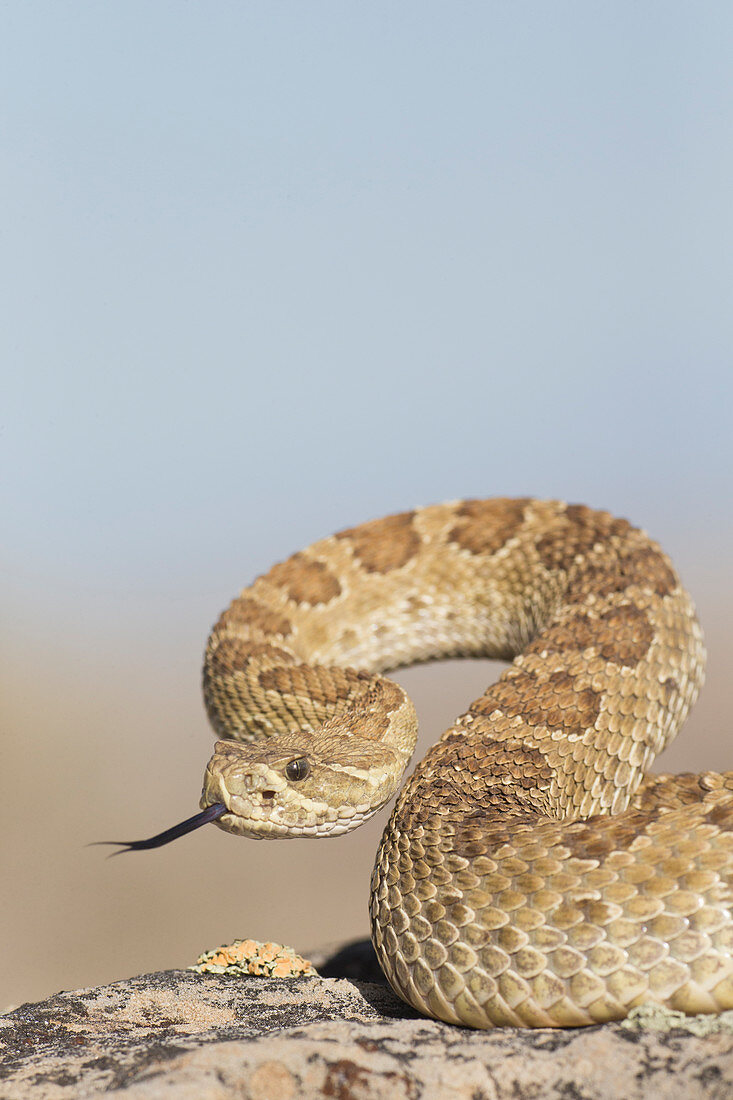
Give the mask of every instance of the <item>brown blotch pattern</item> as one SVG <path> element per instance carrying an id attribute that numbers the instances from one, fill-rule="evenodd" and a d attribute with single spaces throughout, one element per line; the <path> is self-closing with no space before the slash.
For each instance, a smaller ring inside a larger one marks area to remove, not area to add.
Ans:
<path id="1" fill-rule="evenodd" d="M 528 814 L 511 802 L 502 806 L 498 789 L 490 807 L 470 811 L 457 824 L 452 838 L 451 850 L 457 855 L 470 860 L 493 853 L 503 845 L 516 843 L 517 829 L 523 826 L 537 826 L 537 818 L 535 814 Z"/>
<path id="2" fill-rule="evenodd" d="M 630 583 L 619 567 L 619 563 L 614 557 L 606 556 L 603 560 L 590 563 L 585 561 L 571 570 L 565 597 L 571 603 L 584 603 L 589 596 L 596 600 L 625 592 Z"/>
<path id="3" fill-rule="evenodd" d="M 298 602 L 312 606 L 328 603 L 339 595 L 342 590 L 338 580 L 323 562 L 306 558 L 302 553 L 297 553 L 289 559 L 272 567 L 265 577 L 268 582 L 285 590 L 290 598 Z"/>
<path id="4" fill-rule="evenodd" d="M 392 714 L 404 703 L 404 696 L 401 689 L 393 682 L 384 677 L 371 685 L 362 702 L 363 709 L 368 716 L 368 720 L 365 724 L 363 734 L 360 730 L 360 736 L 365 736 L 371 739 L 379 740 L 389 727 Z"/>
<path id="5" fill-rule="evenodd" d="M 598 645 L 601 654 L 605 659 L 627 667 L 632 667 L 642 660 L 648 651 L 654 636 L 654 631 L 645 611 L 632 605 L 624 605 L 613 609 L 600 616 L 597 638 L 594 644 Z"/>
<path id="6" fill-rule="evenodd" d="M 725 831 L 730 831 L 733 826 L 733 799 L 727 798 L 715 806 L 703 816 L 704 823 L 715 825 Z"/>
<path id="7" fill-rule="evenodd" d="M 356 557 L 367 572 L 385 573 L 403 566 L 416 556 L 420 547 L 420 538 L 413 524 L 415 513 L 411 511 L 368 522 L 359 526 L 341 531 L 335 537 L 350 543 Z"/>
<path id="8" fill-rule="evenodd" d="M 580 612 L 563 621 L 548 628 L 535 637 L 525 650 L 526 654 L 554 653 L 568 653 L 574 651 L 582 651 L 595 643 L 597 628 L 597 623 L 590 619 L 586 613 Z"/>
<path id="9" fill-rule="evenodd" d="M 436 753 L 435 759 L 457 760 L 463 765 L 468 776 L 486 778 L 501 774 L 506 767 L 520 776 L 519 785 L 531 786 L 540 779 L 549 781 L 553 773 L 541 749 L 515 737 L 495 738 L 488 732 L 482 735 L 479 747 L 472 741 L 466 740 L 465 731 L 457 729 L 451 731 L 440 740 L 440 752 Z M 476 731 L 476 723 L 472 727 L 472 733 Z"/>
<path id="10" fill-rule="evenodd" d="M 534 673 L 522 672 L 506 677 L 493 686 L 471 706 L 469 713 L 476 715 L 488 715 L 498 709 L 508 718 L 519 717 L 530 726 L 545 726 L 552 730 L 561 730 L 566 734 L 579 734 L 594 726 L 600 712 L 602 695 L 590 688 L 576 689 L 574 677 L 564 671 L 554 672 L 547 680 L 541 681 Z"/>
<path id="11" fill-rule="evenodd" d="M 230 606 L 220 617 L 214 629 L 219 632 L 232 628 L 236 629 L 241 627 L 259 630 L 265 634 L 276 634 L 286 638 L 292 631 L 292 624 L 286 617 L 248 597 L 239 597 Z"/>
<path id="12" fill-rule="evenodd" d="M 501 498 L 493 500 L 466 500 L 457 510 L 459 521 L 448 535 L 448 540 L 475 555 L 496 552 L 516 533 L 523 521 L 528 499 L 506 499 Z"/>
<path id="13" fill-rule="evenodd" d="M 630 809 L 642 810 L 646 816 L 657 813 L 665 809 L 678 809 L 682 806 L 700 803 L 709 789 L 705 784 L 705 777 L 694 773 L 681 773 L 674 775 L 651 775 L 645 776 L 639 789 L 630 801 Z"/>
<path id="14" fill-rule="evenodd" d="M 277 694 L 277 702 L 273 704 L 284 709 L 299 721 L 303 720 L 322 725 L 325 731 L 327 722 L 348 711 L 350 724 L 361 739 L 379 740 L 389 727 L 393 712 L 404 703 L 404 695 L 397 685 L 387 680 L 375 681 L 366 673 L 347 668 L 293 664 L 287 667 L 278 667 L 261 670 L 257 678 L 260 688 Z"/>
<path id="15" fill-rule="evenodd" d="M 368 679 L 367 675 L 348 668 L 344 669 L 304 665 L 295 665 L 287 667 L 277 667 L 261 671 L 258 680 L 263 689 L 276 691 L 281 694 L 288 694 L 312 700 L 317 704 L 331 708 L 340 703 L 349 703 L 358 693 L 364 693 Z"/>
<path id="16" fill-rule="evenodd" d="M 480 731 L 481 718 L 472 725 L 469 740 L 459 731 L 450 732 L 418 767 L 412 780 L 413 794 L 399 819 L 402 828 L 423 824 L 436 816 L 436 805 L 441 820 L 451 819 L 455 824 L 456 850 L 467 856 L 472 835 L 490 825 L 492 835 L 484 837 L 484 850 L 499 843 L 496 829 L 504 829 L 506 820 L 511 818 L 510 831 L 521 820 L 537 820 L 526 815 L 546 812 L 548 808 L 548 793 L 555 773 L 541 749 L 517 738 L 498 739 Z"/>
<path id="17" fill-rule="evenodd" d="M 654 547 L 646 546 L 632 552 L 620 559 L 620 568 L 629 585 L 633 585 L 643 588 L 650 589 L 663 597 L 669 594 L 676 588 L 678 581 L 676 575 L 664 554 Z"/>
<path id="18" fill-rule="evenodd" d="M 248 640 L 235 636 L 221 637 L 210 659 L 212 666 L 216 666 L 224 672 L 243 670 L 254 660 L 258 662 L 268 661 L 282 665 L 293 664 L 296 659 L 291 653 L 278 647 Z"/>
<path id="19" fill-rule="evenodd" d="M 384 708 L 386 713 L 391 714 L 403 704 L 404 700 L 404 695 L 402 689 L 395 683 L 387 678 L 381 678 L 376 682 L 375 687 L 378 698 L 379 705 Z"/>
<path id="20" fill-rule="evenodd" d="M 585 859 L 601 860 L 616 851 L 626 851 L 636 837 L 643 834 L 645 827 L 649 822 L 648 816 L 632 810 L 615 818 L 604 815 L 597 815 L 589 818 L 585 821 L 566 825 L 564 838 L 574 857 Z"/>
<path id="21" fill-rule="evenodd" d="M 645 546 L 615 555 L 608 555 L 601 561 L 582 564 L 572 571 L 567 590 L 567 599 L 572 602 L 583 602 L 590 594 L 598 598 L 626 591 L 631 586 L 652 591 L 663 597 L 674 591 L 678 583 L 677 577 L 663 554 L 653 547 Z"/>
<path id="22" fill-rule="evenodd" d="M 535 638 L 527 648 L 526 653 L 566 653 L 572 651 L 582 651 L 590 647 L 597 647 L 600 656 L 609 661 L 628 667 L 633 667 L 645 656 L 653 639 L 654 631 L 645 612 L 631 605 L 624 605 L 606 612 L 595 619 L 584 613 L 578 613 L 561 623 L 551 627 Z"/>
<path id="23" fill-rule="evenodd" d="M 632 528 L 627 520 L 615 518 L 608 513 L 595 511 L 583 505 L 568 505 L 563 516 L 557 519 L 552 530 L 537 541 L 536 548 L 541 562 L 547 569 L 569 571 L 579 555 L 586 555 L 597 545 L 606 542 L 610 537 L 626 535 Z"/>

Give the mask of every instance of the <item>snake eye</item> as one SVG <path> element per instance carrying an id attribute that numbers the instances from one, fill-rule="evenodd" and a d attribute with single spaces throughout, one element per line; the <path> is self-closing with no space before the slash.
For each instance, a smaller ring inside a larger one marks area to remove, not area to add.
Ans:
<path id="1" fill-rule="evenodd" d="M 285 770 L 285 774 L 288 780 L 293 781 L 299 781 L 304 779 L 310 774 L 311 768 L 310 763 L 306 757 L 301 757 L 290 761 L 286 766 Z"/>

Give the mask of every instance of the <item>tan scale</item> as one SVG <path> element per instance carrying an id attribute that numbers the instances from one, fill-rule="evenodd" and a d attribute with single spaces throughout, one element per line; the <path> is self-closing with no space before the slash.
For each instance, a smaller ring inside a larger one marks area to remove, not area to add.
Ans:
<path id="1" fill-rule="evenodd" d="M 510 660 L 507 670 L 435 744 L 400 791 L 377 855 L 371 894 L 372 937 L 381 965 L 396 992 L 423 1014 L 471 1027 L 581 1025 L 621 1018 L 644 1001 L 695 1014 L 733 1008 L 733 773 L 648 777 L 647 768 L 681 726 L 703 680 L 704 648 L 694 608 L 667 557 L 645 533 L 608 514 L 557 502 L 501 500 L 451 502 L 373 521 L 313 544 L 256 580 L 222 615 L 208 640 L 203 685 L 209 717 L 220 738 L 207 769 L 201 806 L 226 805 L 218 827 L 248 837 L 330 836 L 345 832 L 368 818 L 395 794 L 415 745 L 417 722 L 409 697 L 382 673 L 396 667 L 436 658 L 482 656 Z"/>

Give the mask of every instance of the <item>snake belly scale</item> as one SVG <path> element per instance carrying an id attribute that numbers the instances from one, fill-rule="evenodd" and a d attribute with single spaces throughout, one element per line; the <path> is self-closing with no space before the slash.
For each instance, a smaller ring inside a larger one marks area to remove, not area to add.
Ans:
<path id="1" fill-rule="evenodd" d="M 645 533 L 605 512 L 554 501 L 495 499 L 451 502 L 374 520 L 315 543 L 269 570 L 236 598 L 212 630 L 205 657 L 204 692 L 209 717 L 220 738 L 207 768 L 201 807 L 225 806 L 217 826 L 246 837 L 332 836 L 359 825 L 400 791 L 377 855 L 371 886 L 372 937 L 381 966 L 396 992 L 423 1014 L 463 1026 L 576 1026 L 620 1018 L 645 1001 L 692 1013 L 733 1007 L 733 772 L 650 777 L 646 769 L 681 726 L 703 680 L 704 647 L 694 608 L 667 556 Z M 418 661 L 459 656 L 500 658 L 512 663 L 446 732 L 398 790 L 417 737 L 416 713 L 406 693 L 383 673 Z"/>

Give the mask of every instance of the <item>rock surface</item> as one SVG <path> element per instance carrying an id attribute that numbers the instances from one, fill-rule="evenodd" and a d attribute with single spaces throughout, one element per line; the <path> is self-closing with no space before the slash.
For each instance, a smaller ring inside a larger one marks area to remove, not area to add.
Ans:
<path id="1" fill-rule="evenodd" d="M 721 1098 L 733 1095 L 733 1013 L 687 1020 L 640 1012 L 628 1022 L 582 1029 L 468 1031 L 418 1017 L 381 984 L 357 979 L 372 964 L 364 947 L 339 954 L 318 968 L 329 973 L 349 973 L 349 977 L 307 977 L 288 980 L 173 971 L 146 975 L 97 988 L 64 993 L 0 1017 L 0 1100 L 75 1100 L 120 1092 L 128 1100 L 294 1100 L 313 1097 L 353 1100 L 387 1097 L 403 1100 L 562 1098 L 569 1100 L 702 1097 Z"/>

